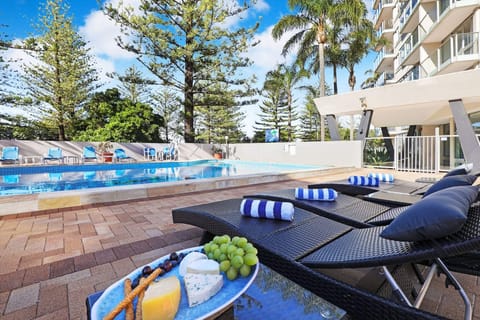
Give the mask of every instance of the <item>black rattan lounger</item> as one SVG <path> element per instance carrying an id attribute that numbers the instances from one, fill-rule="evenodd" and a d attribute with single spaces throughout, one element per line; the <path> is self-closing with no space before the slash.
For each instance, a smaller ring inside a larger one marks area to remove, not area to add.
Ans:
<path id="1" fill-rule="evenodd" d="M 379 191 L 383 191 L 395 193 L 399 193 L 417 195 L 422 195 L 432 184 L 430 183 L 414 182 L 402 180 L 396 180 L 390 183 L 388 182 L 380 182 L 379 187 L 369 186 L 362 186 L 349 184 L 345 179 L 340 181 L 335 181 L 322 183 L 312 184 L 307 187 L 312 188 L 332 188 L 342 193 L 353 196 L 366 195 L 374 193 Z"/>
<path id="2" fill-rule="evenodd" d="M 363 196 L 382 191 L 389 193 L 393 193 L 415 195 L 421 196 L 430 188 L 432 184 L 439 180 L 428 178 L 420 178 L 414 182 L 396 179 L 392 182 L 380 182 L 379 187 L 371 186 L 352 185 L 348 183 L 346 179 L 344 180 L 313 184 L 307 186 L 310 188 L 332 188 L 344 194 L 355 196 Z M 456 168 L 447 173 L 444 177 L 458 175 L 471 174 L 476 176 L 480 175 L 480 172 L 472 172 L 473 165 L 463 165 Z"/>
<path id="3" fill-rule="evenodd" d="M 385 227 L 377 227 L 358 229 L 352 229 L 343 224 L 301 209 L 296 208 L 294 221 L 290 222 L 243 217 L 240 213 L 240 204 L 243 199 L 234 199 L 184 208 L 177 208 L 172 211 L 173 221 L 177 223 L 185 223 L 197 226 L 214 235 L 225 234 L 246 236 L 259 250 L 260 261 L 311 291 L 344 309 L 354 318 L 377 319 L 388 317 L 390 319 L 437 319 L 437 316 L 411 307 L 376 295 L 356 288 L 342 281 L 337 280 L 320 272 L 316 272 L 314 268 L 332 268 L 383 267 L 389 276 L 389 265 L 417 263 L 423 263 L 427 260 L 435 261 L 426 281 L 428 284 L 437 269 L 446 274 L 466 302 L 466 318 L 471 317 L 471 308 L 462 288 L 439 259 L 454 256 L 480 248 L 480 211 L 478 206 L 472 206 L 467 222 L 460 232 L 441 240 L 418 243 L 393 241 L 379 238 L 379 232 Z M 421 290 L 419 295 L 423 297 L 425 291 Z M 397 291 L 403 300 L 404 295 Z M 395 286 L 396 282 L 389 280 Z"/>
<path id="4" fill-rule="evenodd" d="M 301 208 L 336 221 L 358 228 L 371 227 L 375 225 L 385 225 L 389 223 L 396 217 L 405 210 L 406 206 L 398 207 L 393 207 L 381 204 L 363 200 L 359 198 L 339 193 L 336 201 L 327 201 L 301 200 L 295 198 L 295 189 L 286 189 L 254 194 L 245 195 L 244 198 L 251 198 L 264 199 L 276 201 L 287 201 L 293 203 L 295 207 Z"/>

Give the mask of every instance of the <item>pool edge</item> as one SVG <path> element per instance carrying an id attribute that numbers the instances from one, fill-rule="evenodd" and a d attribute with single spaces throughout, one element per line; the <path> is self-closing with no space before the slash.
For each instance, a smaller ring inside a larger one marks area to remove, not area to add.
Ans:
<path id="1" fill-rule="evenodd" d="M 334 173 L 338 174 L 355 170 L 351 167 L 337 167 L 333 168 L 311 169 L 278 173 L 267 173 L 228 177 L 204 179 L 200 180 L 187 180 L 165 183 L 160 183 L 113 187 L 42 193 L 31 195 L 8 196 L 0 199 L 0 219 L 22 215 L 26 216 L 54 212 L 63 209 L 69 209 L 82 208 L 128 201 L 145 200 L 174 195 L 228 188 L 267 183 L 320 176 Z"/>

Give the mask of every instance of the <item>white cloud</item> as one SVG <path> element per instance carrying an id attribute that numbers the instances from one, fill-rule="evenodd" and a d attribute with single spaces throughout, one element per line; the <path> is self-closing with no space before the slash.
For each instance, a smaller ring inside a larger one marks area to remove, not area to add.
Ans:
<path id="1" fill-rule="evenodd" d="M 117 44 L 115 40 L 118 36 L 122 36 L 120 31 L 120 27 L 110 20 L 104 14 L 102 11 L 94 11 L 88 15 L 85 21 L 85 25 L 79 28 L 79 32 L 89 44 L 92 49 L 92 54 L 97 55 L 104 56 L 111 59 L 130 59 L 135 58 L 133 54 L 120 48 Z"/>
<path id="2" fill-rule="evenodd" d="M 294 33 L 290 32 L 286 33 L 280 40 L 274 40 L 271 34 L 274 26 L 272 25 L 256 36 L 255 39 L 260 42 L 254 47 L 250 49 L 247 55 L 254 63 L 254 68 L 256 73 L 260 72 L 265 73 L 273 69 L 277 64 L 289 62 L 293 59 L 293 52 L 285 57 L 282 54 L 282 50 L 285 43 Z"/>
<path id="3" fill-rule="evenodd" d="M 255 3 L 254 8 L 258 11 L 268 11 L 270 8 L 269 4 L 265 1 L 263 0 L 259 0 Z"/>

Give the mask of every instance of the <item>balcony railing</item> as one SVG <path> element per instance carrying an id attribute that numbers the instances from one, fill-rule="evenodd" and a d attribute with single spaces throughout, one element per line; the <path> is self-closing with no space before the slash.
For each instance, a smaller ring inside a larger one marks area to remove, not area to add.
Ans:
<path id="1" fill-rule="evenodd" d="M 381 0 L 379 3 L 378 7 L 374 12 L 374 21 L 377 21 L 380 14 L 382 10 L 385 5 L 393 4 L 396 0 Z"/>
<path id="2" fill-rule="evenodd" d="M 403 10 L 399 20 L 400 20 L 400 27 L 401 29 L 415 9 L 416 5 L 420 2 L 417 0 L 411 0 L 403 7 L 402 11 Z"/>
<path id="3" fill-rule="evenodd" d="M 394 52 L 393 48 L 389 48 L 385 47 L 381 50 L 379 51 L 377 56 L 374 61 L 374 69 L 376 69 L 380 64 L 385 57 L 386 55 L 390 55 L 394 54 Z"/>
<path id="4" fill-rule="evenodd" d="M 475 54 L 479 54 L 479 35 L 478 31 L 473 33 L 460 33 L 452 35 L 438 50 L 438 64 L 439 68 L 446 63 L 450 63 L 453 58 L 465 55 Z"/>
<path id="5" fill-rule="evenodd" d="M 417 27 L 407 38 L 403 45 L 402 46 L 399 51 L 399 53 L 400 65 L 404 61 L 415 48 L 419 43 L 421 35 L 422 37 L 424 32 L 423 32 Z"/>
<path id="6" fill-rule="evenodd" d="M 417 65 L 414 67 L 405 74 L 398 82 L 404 82 L 416 80 L 420 78 L 420 69 L 418 65 Z"/>
<path id="7" fill-rule="evenodd" d="M 387 19 L 382 22 L 377 32 L 377 36 L 380 37 L 382 36 L 383 32 L 385 32 L 385 30 L 393 29 L 393 19 Z"/>
<path id="8" fill-rule="evenodd" d="M 441 0 L 439 1 L 438 10 L 438 17 L 439 17 L 456 2 L 462 0 Z"/>
<path id="9" fill-rule="evenodd" d="M 380 74 L 379 78 L 378 78 L 376 83 L 375 86 L 381 86 L 385 85 L 387 81 L 395 79 L 394 78 L 394 73 L 390 72 L 384 72 Z"/>

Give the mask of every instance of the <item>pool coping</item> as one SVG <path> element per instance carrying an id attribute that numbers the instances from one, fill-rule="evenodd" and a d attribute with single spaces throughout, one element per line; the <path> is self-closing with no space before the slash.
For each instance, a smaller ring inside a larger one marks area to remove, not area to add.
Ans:
<path id="1" fill-rule="evenodd" d="M 61 209 L 70 209 L 91 207 L 97 205 L 111 204 L 117 202 L 133 201 L 137 200 L 158 198 L 178 194 L 207 191 L 218 189 L 239 187 L 243 186 L 305 178 L 336 173 L 344 173 L 355 169 L 351 167 L 332 167 L 330 168 L 309 169 L 276 173 L 267 173 L 244 175 L 233 177 L 222 177 L 197 180 L 191 179 L 179 181 L 110 187 L 40 193 L 36 194 L 8 196 L 0 197 L 0 219 L 17 216 L 56 212 Z"/>

